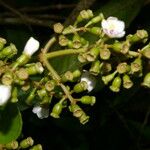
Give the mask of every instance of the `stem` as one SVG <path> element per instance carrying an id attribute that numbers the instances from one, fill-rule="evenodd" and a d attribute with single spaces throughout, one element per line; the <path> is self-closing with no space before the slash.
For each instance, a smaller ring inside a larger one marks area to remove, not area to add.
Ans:
<path id="1" fill-rule="evenodd" d="M 56 38 L 54 37 L 52 37 L 46 44 L 43 50 L 42 51 L 44 54 L 47 53 L 47 52 L 52 45 L 56 42 Z"/>
<path id="2" fill-rule="evenodd" d="M 88 48 L 81 48 L 79 49 L 72 49 L 60 50 L 52 52 L 46 54 L 46 58 L 48 59 L 53 58 L 59 56 L 69 55 L 74 54 L 82 53 L 88 50 L 86 49 Z"/>

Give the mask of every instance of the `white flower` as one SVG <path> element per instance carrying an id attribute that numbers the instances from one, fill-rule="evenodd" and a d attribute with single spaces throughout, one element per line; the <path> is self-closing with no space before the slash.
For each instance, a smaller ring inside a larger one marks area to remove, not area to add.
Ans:
<path id="1" fill-rule="evenodd" d="M 1 106 L 7 103 L 7 102 L 11 96 L 11 86 L 4 85 L 0 85 L 0 106 Z"/>
<path id="2" fill-rule="evenodd" d="M 37 105 L 38 106 L 34 106 L 32 110 L 32 112 L 36 114 L 38 117 L 39 118 L 41 119 L 46 118 L 49 116 L 49 109 L 47 109 Z"/>
<path id="3" fill-rule="evenodd" d="M 24 48 L 24 53 L 30 56 L 32 56 L 39 48 L 39 44 L 40 46 L 39 42 L 40 41 L 38 41 L 32 37 L 30 37 L 26 44 Z"/>
<path id="4" fill-rule="evenodd" d="M 84 70 L 84 72 L 81 77 L 81 82 L 84 81 L 87 83 L 87 88 L 88 92 L 91 92 L 94 88 L 96 84 L 96 80 L 94 76 L 89 73 L 88 71 Z"/>
<path id="5" fill-rule="evenodd" d="M 125 23 L 123 21 L 119 20 L 117 19 L 119 18 L 114 17 L 111 17 L 107 18 L 107 20 L 103 19 L 101 23 L 102 28 L 104 33 L 111 38 L 120 38 L 124 36 L 125 34 L 125 30 L 124 32 L 125 27 Z"/>

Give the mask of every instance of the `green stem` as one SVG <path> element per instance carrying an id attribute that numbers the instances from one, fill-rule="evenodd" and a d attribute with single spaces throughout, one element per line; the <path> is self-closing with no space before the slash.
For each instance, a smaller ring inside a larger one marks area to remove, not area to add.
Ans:
<path id="1" fill-rule="evenodd" d="M 52 45 L 53 45 L 56 40 L 55 36 L 54 38 L 53 36 L 47 43 L 43 49 L 43 51 L 42 49 L 43 53 L 46 53 Z"/>
<path id="2" fill-rule="evenodd" d="M 72 49 L 60 50 L 52 52 L 46 54 L 46 58 L 48 59 L 53 58 L 59 56 L 69 55 L 73 54 L 77 54 L 82 53 L 88 50 L 86 49 L 88 48 L 82 48 L 78 49 Z"/>

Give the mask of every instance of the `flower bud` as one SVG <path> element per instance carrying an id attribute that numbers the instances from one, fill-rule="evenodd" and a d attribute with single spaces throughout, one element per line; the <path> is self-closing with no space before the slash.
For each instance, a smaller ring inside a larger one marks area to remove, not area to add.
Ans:
<path id="1" fill-rule="evenodd" d="M 102 29 L 99 27 L 92 27 L 88 29 L 88 32 L 92 33 L 92 34 L 100 36 L 102 33 Z"/>
<path id="2" fill-rule="evenodd" d="M 69 110 L 73 113 L 73 117 L 74 115 L 75 117 L 80 118 L 84 112 L 83 111 L 77 104 L 72 104 L 69 106 Z"/>
<path id="3" fill-rule="evenodd" d="M 80 70 L 77 70 L 73 71 L 72 75 L 73 73 L 73 78 L 79 78 L 81 75 L 81 71 Z"/>
<path id="4" fill-rule="evenodd" d="M 78 83 L 74 86 L 73 90 L 75 93 L 79 93 L 84 91 L 87 90 L 87 86 L 88 86 L 86 81 L 81 81 L 83 82 Z"/>
<path id="5" fill-rule="evenodd" d="M 91 67 L 89 71 L 90 71 L 90 73 L 96 76 L 100 73 L 101 64 L 99 60 L 98 60 L 94 62 L 93 62 Z"/>
<path id="6" fill-rule="evenodd" d="M 55 86 L 56 86 L 56 82 L 54 80 L 50 80 L 46 82 L 45 86 L 46 90 L 50 92 L 50 91 L 54 90 Z"/>
<path id="7" fill-rule="evenodd" d="M 108 60 L 110 58 L 111 54 L 110 50 L 106 48 L 102 48 L 104 49 L 100 49 L 100 58 L 103 60 Z"/>
<path id="8" fill-rule="evenodd" d="M 11 85 L 13 82 L 14 78 L 12 72 L 8 72 L 10 71 L 7 72 L 3 75 L 1 80 L 4 85 Z"/>
<path id="9" fill-rule="evenodd" d="M 32 55 L 39 49 L 39 42 L 32 37 L 30 37 L 25 46 L 24 49 L 23 53 L 16 61 L 12 66 L 12 68 L 13 70 L 19 66 L 21 66 L 27 63 Z"/>
<path id="10" fill-rule="evenodd" d="M 83 111 L 83 113 L 79 119 L 81 124 L 83 124 L 83 125 L 87 123 L 89 120 L 89 116 L 87 116 Z"/>
<path id="11" fill-rule="evenodd" d="M 6 40 L 5 39 L 0 37 L 0 51 L 1 51 L 6 43 Z"/>
<path id="12" fill-rule="evenodd" d="M 130 46 L 130 45 L 129 41 L 128 41 L 123 42 L 115 41 L 113 45 L 112 46 L 113 51 L 117 53 L 127 54 L 129 50 Z"/>
<path id="13" fill-rule="evenodd" d="M 32 105 L 33 101 L 33 100 L 35 97 L 35 93 L 37 89 L 35 88 L 33 88 L 30 93 L 26 99 L 25 103 L 26 101 L 26 104 L 31 105 Z"/>
<path id="14" fill-rule="evenodd" d="M 90 50 L 87 54 L 87 55 L 86 59 L 91 62 L 92 61 L 93 61 L 98 57 L 100 50 L 100 48 L 98 47 L 94 47 L 91 49 Z"/>
<path id="15" fill-rule="evenodd" d="M 143 71 L 142 70 L 142 62 L 141 57 L 139 57 L 135 59 L 131 64 L 131 73 L 135 73 Z"/>
<path id="16" fill-rule="evenodd" d="M 83 63 L 87 62 L 87 57 L 86 59 L 87 55 L 84 53 L 82 53 L 78 55 L 78 58 L 79 62 Z"/>
<path id="17" fill-rule="evenodd" d="M 62 46 L 67 46 L 69 41 L 66 37 L 67 36 L 61 35 L 59 37 L 59 44 Z"/>
<path id="18" fill-rule="evenodd" d="M 89 41 L 86 40 L 82 37 L 80 37 L 82 46 L 84 47 L 88 47 L 89 45 Z"/>
<path id="19" fill-rule="evenodd" d="M 29 149 L 32 150 L 42 150 L 42 145 L 40 144 L 38 144 L 36 145 Z"/>
<path id="20" fill-rule="evenodd" d="M 144 43 L 146 42 L 148 38 L 148 34 L 146 30 L 137 30 L 137 32 L 133 35 L 131 35 L 131 34 L 127 36 L 127 40 L 128 39 L 130 43 L 135 43 L 141 41 Z"/>
<path id="21" fill-rule="evenodd" d="M 99 22 L 104 19 L 104 17 L 102 13 L 99 14 L 99 15 L 91 19 L 85 26 L 86 27 L 91 26 L 89 25 L 95 24 Z"/>
<path id="22" fill-rule="evenodd" d="M 8 150 L 14 150 L 18 148 L 18 142 L 16 141 L 12 141 L 12 142 L 5 144 L 5 146 L 4 147 Z"/>
<path id="23" fill-rule="evenodd" d="M 76 33 L 73 37 L 73 48 L 76 48 L 77 49 L 81 47 L 82 45 L 80 36 Z"/>
<path id="24" fill-rule="evenodd" d="M 143 56 L 149 59 L 150 59 L 150 43 L 143 48 L 142 49 L 140 52 Z"/>
<path id="25" fill-rule="evenodd" d="M 41 63 L 40 62 L 36 62 L 38 63 L 35 63 L 28 67 L 26 69 L 29 75 L 33 75 L 40 74 L 44 71 L 44 69 Z"/>
<path id="26" fill-rule="evenodd" d="M 62 32 L 64 28 L 64 26 L 60 23 L 56 23 L 55 25 L 54 23 L 53 29 L 54 27 L 54 32 L 56 33 L 60 33 L 58 34 L 62 33 Z"/>
<path id="27" fill-rule="evenodd" d="M 61 82 L 73 81 L 73 75 L 71 71 L 68 71 L 63 75 L 61 80 L 63 81 Z"/>
<path id="28" fill-rule="evenodd" d="M 11 86 L 3 85 L 1 83 L 0 88 L 0 106 L 2 106 L 6 104 L 11 96 Z"/>
<path id="29" fill-rule="evenodd" d="M 133 83 L 129 76 L 126 74 L 123 76 L 123 87 L 127 89 L 130 89 L 133 85 Z"/>
<path id="30" fill-rule="evenodd" d="M 143 81 L 142 86 L 144 86 L 148 88 L 150 88 L 150 72 L 146 74 Z"/>
<path id="31" fill-rule="evenodd" d="M 12 91 L 12 95 L 11 102 L 14 103 L 18 102 L 18 97 L 17 99 L 18 95 L 18 91 L 17 87 L 14 87 Z"/>
<path id="32" fill-rule="evenodd" d="M 5 58 L 10 58 L 14 56 L 16 53 L 17 55 L 17 50 L 14 44 L 11 43 L 10 46 L 8 46 L 4 48 L 2 48 L 4 49 L 0 51 L 0 59 Z"/>
<path id="33" fill-rule="evenodd" d="M 88 104 L 92 106 L 95 104 L 96 100 L 97 99 L 93 96 L 84 96 L 80 98 L 80 102 L 84 104 Z"/>
<path id="34" fill-rule="evenodd" d="M 111 63 L 107 62 L 102 62 L 101 73 L 102 74 L 108 74 L 112 69 Z"/>
<path id="35" fill-rule="evenodd" d="M 16 71 L 16 73 L 17 77 L 21 80 L 25 80 L 28 79 L 29 75 L 26 69 L 22 68 L 20 68 L 20 69 Z"/>
<path id="36" fill-rule="evenodd" d="M 40 103 L 39 103 L 41 107 L 45 108 L 49 107 L 50 102 L 51 104 L 52 98 L 54 96 L 50 95 L 50 97 L 48 94 L 46 97 L 45 95 Z"/>
<path id="37" fill-rule="evenodd" d="M 126 62 L 125 62 L 118 64 L 117 68 L 117 72 L 120 74 L 123 74 L 131 70 L 130 69 L 130 68 Z"/>
<path id="38" fill-rule="evenodd" d="M 93 17 L 93 13 L 92 10 L 88 10 L 90 9 L 86 10 L 82 10 L 76 20 L 75 25 L 76 25 L 80 22 L 82 22 L 84 20 L 89 19 Z"/>
<path id="39" fill-rule="evenodd" d="M 108 75 L 104 76 L 102 76 L 102 80 L 106 86 L 110 81 L 112 81 L 115 76 L 117 72 L 117 71 L 114 72 Z"/>
<path id="40" fill-rule="evenodd" d="M 116 79 L 113 80 L 111 87 L 110 85 L 110 89 L 114 92 L 119 92 L 120 90 L 121 82 L 121 78 L 118 76 L 114 78 Z"/>
<path id="41" fill-rule="evenodd" d="M 29 137 L 25 139 L 20 142 L 20 148 L 21 148 L 23 149 L 28 148 L 34 144 L 34 142 L 32 138 L 30 137 Z"/>
<path id="42" fill-rule="evenodd" d="M 50 115 L 55 118 L 60 118 L 59 114 L 60 115 L 61 114 L 63 106 L 62 107 L 62 103 L 59 102 L 55 104 Z"/>
<path id="43" fill-rule="evenodd" d="M 47 92 L 45 88 L 43 88 L 39 90 L 38 89 L 37 93 L 40 98 L 41 99 L 46 96 L 47 96 Z"/>
<path id="44" fill-rule="evenodd" d="M 76 28 L 74 26 L 70 25 L 68 27 L 64 28 L 63 32 L 61 33 L 64 35 L 74 33 Z"/>

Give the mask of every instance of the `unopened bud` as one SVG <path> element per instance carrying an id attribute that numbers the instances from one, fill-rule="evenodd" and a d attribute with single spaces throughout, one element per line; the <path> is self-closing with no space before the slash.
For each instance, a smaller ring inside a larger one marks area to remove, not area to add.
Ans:
<path id="1" fill-rule="evenodd" d="M 64 26 L 60 23 L 56 23 L 55 25 L 54 23 L 53 29 L 54 27 L 54 32 L 56 33 L 60 33 L 58 34 L 62 33 L 62 32 L 64 28 Z"/>
<path id="2" fill-rule="evenodd" d="M 5 39 L 0 37 L 0 51 L 1 51 L 6 43 L 6 40 Z"/>
<path id="3" fill-rule="evenodd" d="M 62 105 L 59 101 L 57 104 L 55 104 L 50 115 L 55 118 L 59 118 L 60 116 L 59 115 L 61 114 L 63 106 Z"/>
<path id="4" fill-rule="evenodd" d="M 89 116 L 85 115 L 87 114 L 83 112 L 83 113 L 79 119 L 80 121 L 80 123 L 84 125 L 85 124 L 89 121 Z"/>
<path id="5" fill-rule="evenodd" d="M 101 12 L 99 15 L 91 19 L 85 26 L 86 27 L 91 26 L 89 25 L 95 24 L 103 20 L 104 18 L 103 14 Z"/>
<path id="6" fill-rule="evenodd" d="M 140 52 L 143 56 L 149 59 L 150 59 L 150 43 L 143 48 L 142 49 Z"/>
<path id="7" fill-rule="evenodd" d="M 47 92 L 45 88 L 43 88 L 37 91 L 38 96 L 42 99 L 43 97 L 47 96 Z"/>
<path id="8" fill-rule="evenodd" d="M 18 95 L 18 91 L 17 87 L 14 87 L 12 91 L 12 95 L 11 102 L 14 103 L 18 102 L 18 97 L 17 99 Z"/>
<path id="9" fill-rule="evenodd" d="M 2 79 L 1 80 L 4 85 L 11 85 L 13 83 L 14 77 L 13 79 L 13 74 L 10 72 L 6 72 L 2 77 Z"/>
<path id="10" fill-rule="evenodd" d="M 79 78 L 81 75 L 81 71 L 80 70 L 77 70 L 73 71 L 72 75 L 73 73 L 73 78 Z"/>
<path id="11" fill-rule="evenodd" d="M 98 60 L 94 62 L 93 62 L 91 67 L 89 71 L 92 72 L 90 73 L 96 76 L 100 73 L 101 64 L 99 60 Z"/>
<path id="12" fill-rule="evenodd" d="M 88 31 L 89 32 L 95 35 L 96 35 L 100 36 L 102 33 L 102 29 L 99 27 L 91 27 L 93 28 L 89 28 Z"/>
<path id="13" fill-rule="evenodd" d="M 75 93 L 79 93 L 84 91 L 87 90 L 88 86 L 86 81 L 81 81 L 83 82 L 78 83 L 74 86 L 73 90 Z"/>
<path id="14" fill-rule="evenodd" d="M 111 54 L 110 50 L 106 48 L 102 49 L 100 49 L 100 58 L 103 60 L 108 60 L 110 58 Z"/>
<path id="15" fill-rule="evenodd" d="M 81 96 L 80 102 L 84 104 L 88 104 L 92 106 L 95 104 L 96 100 L 97 99 L 93 96 L 83 96 L 82 98 Z"/>
<path id="16" fill-rule="evenodd" d="M 133 43 L 141 41 L 144 43 L 147 41 L 148 35 L 147 31 L 145 30 L 137 30 L 137 32 L 133 35 L 128 35 L 127 38 L 129 41 L 129 42 Z"/>
<path id="17" fill-rule="evenodd" d="M 116 70 L 115 72 L 114 72 L 111 74 L 104 76 L 102 76 L 102 80 L 106 86 L 110 81 L 112 81 L 115 76 L 117 72 Z"/>
<path id="18" fill-rule="evenodd" d="M 73 48 L 76 48 L 77 49 L 81 47 L 82 45 L 80 36 L 76 33 L 73 37 Z"/>
<path id="19" fill-rule="evenodd" d="M 25 80 L 28 79 L 29 75 L 26 69 L 24 68 L 20 68 L 20 69 L 16 71 L 16 73 L 17 77 L 21 80 Z"/>
<path id="20" fill-rule="evenodd" d="M 40 62 L 36 62 L 38 63 L 35 63 L 28 67 L 26 69 L 29 75 L 33 75 L 40 74 L 44 71 L 44 69 L 41 63 Z"/>
<path id="21" fill-rule="evenodd" d="M 16 141 L 12 141 L 12 142 L 5 144 L 5 146 L 4 147 L 8 150 L 14 150 L 18 148 L 18 142 Z M 2 150 L 3 150 L 3 149 L 2 148 Z"/>
<path id="22" fill-rule="evenodd" d="M 113 81 L 111 87 L 110 85 L 110 89 L 114 92 L 119 92 L 120 90 L 121 82 L 122 82 L 120 77 L 119 76 L 115 77 L 115 79 Z"/>
<path id="23" fill-rule="evenodd" d="M 90 61 L 90 62 L 95 60 L 98 56 L 100 52 L 100 48 L 98 47 L 94 47 L 91 49 L 90 50 L 87 54 L 87 60 Z"/>
<path id="24" fill-rule="evenodd" d="M 71 71 L 67 71 L 62 77 L 62 81 L 65 82 L 69 81 L 73 81 L 73 75 Z"/>
<path id="25" fill-rule="evenodd" d="M 29 149 L 32 150 L 42 150 L 42 145 L 40 144 L 38 144 L 36 145 Z"/>
<path id="26" fill-rule="evenodd" d="M 61 35 L 59 37 L 59 44 L 62 46 L 67 46 L 69 41 L 66 37 L 67 36 Z"/>
<path id="27" fill-rule="evenodd" d="M 28 138 L 21 141 L 20 144 L 20 148 L 24 149 L 27 148 L 28 148 L 34 144 L 34 142 L 32 138 L 30 137 L 28 137 Z"/>
<path id="28" fill-rule="evenodd" d="M 130 89 L 133 85 L 133 83 L 129 76 L 126 74 L 123 76 L 123 87 L 127 89 Z"/>
<path id="29" fill-rule="evenodd" d="M 0 51 L 0 59 L 4 58 L 7 57 L 5 58 L 10 58 L 14 56 L 16 53 L 17 55 L 17 50 L 14 44 L 11 43 L 10 46 L 5 47 L 4 49 Z"/>
<path id="30" fill-rule="evenodd" d="M 131 72 L 134 73 L 141 72 L 142 70 L 142 62 L 141 57 L 139 57 L 135 59 L 131 64 Z"/>
<path id="31" fill-rule="evenodd" d="M 150 88 L 150 72 L 146 74 L 143 81 L 142 86 L 144 86 L 148 88 Z"/>
<path id="32" fill-rule="evenodd" d="M 27 97 L 25 102 L 29 105 L 33 105 L 32 104 L 35 97 L 36 88 L 33 88 L 30 93 L 28 97 Z"/>
<path id="33" fill-rule="evenodd" d="M 130 68 L 126 62 L 125 62 L 118 64 L 117 68 L 117 72 L 121 74 L 123 74 L 129 71 L 130 69 Z"/>

